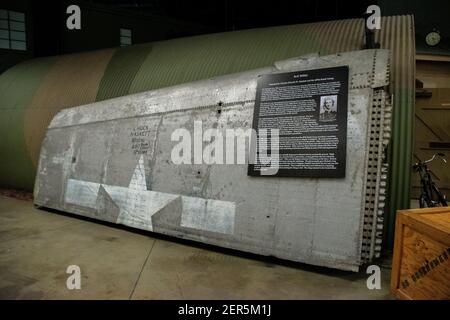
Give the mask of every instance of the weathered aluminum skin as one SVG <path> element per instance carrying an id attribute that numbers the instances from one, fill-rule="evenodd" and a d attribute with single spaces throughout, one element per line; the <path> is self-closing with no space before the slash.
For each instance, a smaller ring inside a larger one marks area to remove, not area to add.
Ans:
<path id="1" fill-rule="evenodd" d="M 378 191 L 366 196 L 369 159 L 369 142 L 373 139 L 381 143 L 380 136 L 370 131 L 374 89 L 383 92 L 388 83 L 388 50 L 365 50 L 326 56 L 311 56 L 277 62 L 271 67 L 108 100 L 89 105 L 63 110 L 55 116 L 50 125 L 42 147 L 34 194 L 35 204 L 151 231 L 249 252 L 317 265 L 356 271 L 361 263 L 372 257 L 373 253 L 363 260 L 363 227 L 368 216 L 373 227 L 373 212 L 366 208 L 366 203 L 379 198 Z M 342 179 L 247 177 L 247 164 L 233 165 L 206 164 L 176 165 L 171 161 L 172 148 L 176 143 L 171 140 L 171 134 L 176 128 L 185 127 L 193 134 L 194 121 L 203 120 L 203 128 L 251 128 L 258 75 L 263 74 L 330 67 L 349 65 L 348 129 L 346 178 Z M 148 154 L 134 154 L 132 139 L 136 134 L 145 139 L 143 145 Z M 381 184 L 380 175 L 377 169 L 373 184 Z M 369 249 L 375 242 L 375 234 L 368 238 Z"/>

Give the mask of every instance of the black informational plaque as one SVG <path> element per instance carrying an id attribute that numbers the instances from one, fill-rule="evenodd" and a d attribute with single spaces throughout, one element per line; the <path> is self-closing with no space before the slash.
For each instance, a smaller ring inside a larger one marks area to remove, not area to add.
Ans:
<path id="1" fill-rule="evenodd" d="M 284 73 L 261 75 L 258 81 L 253 119 L 253 127 L 256 131 L 258 137 L 256 147 L 256 159 L 248 165 L 248 174 L 252 176 L 311 177 L 334 178 L 345 177 L 346 157 L 348 82 L 348 66 Z M 262 129 L 278 129 L 279 135 L 278 152 L 278 162 L 269 164 L 261 159 L 260 155 L 264 154 L 266 160 L 272 156 L 271 145 L 276 146 L 271 135 L 267 135 L 267 142 L 261 144 Z"/>

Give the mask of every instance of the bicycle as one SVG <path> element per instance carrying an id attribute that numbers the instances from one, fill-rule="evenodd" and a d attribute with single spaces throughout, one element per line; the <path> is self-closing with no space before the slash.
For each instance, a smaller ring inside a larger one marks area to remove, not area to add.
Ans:
<path id="1" fill-rule="evenodd" d="M 436 185 L 432 180 L 430 171 L 427 166 L 427 164 L 433 161 L 438 156 L 445 164 L 447 161 L 445 158 L 445 154 L 441 153 L 435 153 L 433 157 L 425 161 L 420 161 L 413 165 L 413 169 L 419 173 L 421 181 L 421 194 L 419 200 L 420 208 L 434 207 L 441 206 L 448 206 L 446 198 L 441 192 Z"/>

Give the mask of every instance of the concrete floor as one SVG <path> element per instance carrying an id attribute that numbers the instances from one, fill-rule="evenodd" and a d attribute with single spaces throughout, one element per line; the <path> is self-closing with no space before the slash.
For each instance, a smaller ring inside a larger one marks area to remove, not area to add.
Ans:
<path id="1" fill-rule="evenodd" d="M 149 233 L 99 223 L 62 214 L 35 209 L 32 202 L 0 196 L 0 299 L 7 299 L 391 299 L 389 292 L 389 268 L 382 267 L 382 290 L 368 290 L 366 286 L 367 275 L 363 272 L 356 274 L 255 256 L 204 245 L 182 241 Z M 78 265 L 81 269 L 81 290 L 67 290 L 66 285 L 66 268 L 70 265 Z"/>

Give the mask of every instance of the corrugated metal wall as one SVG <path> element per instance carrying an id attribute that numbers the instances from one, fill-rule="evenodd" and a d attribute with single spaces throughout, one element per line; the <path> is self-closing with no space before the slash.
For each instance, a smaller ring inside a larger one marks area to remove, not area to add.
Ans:
<path id="1" fill-rule="evenodd" d="M 46 59 L 38 59 L 23 63 L 7 71 L 0 76 L 0 106 L 2 117 L 0 121 L 1 150 L 5 152 L 0 160 L 0 186 L 32 190 L 39 149 L 45 129 L 52 115 L 60 109 L 119 96 L 261 67 L 270 65 L 275 61 L 316 52 L 327 54 L 361 49 L 364 43 L 364 19 L 351 19 L 316 23 L 257 29 L 184 38 L 130 47 L 104 50 Z M 391 243 L 395 208 L 408 208 L 409 200 L 413 118 L 414 112 L 414 91 L 415 53 L 413 16 L 382 17 L 382 29 L 377 36 L 382 48 L 392 49 L 392 79 L 394 99 L 393 132 L 390 156 L 391 167 L 389 213 L 387 221 L 387 244 Z"/>
<path id="2" fill-rule="evenodd" d="M 414 24 L 412 16 L 401 16 L 404 18 L 388 17 L 382 20 L 382 32 L 376 36 L 382 47 L 392 50 L 391 61 L 391 78 L 393 101 L 392 138 L 389 150 L 389 159 L 390 171 L 387 202 L 387 213 L 385 223 L 385 243 L 391 247 L 393 243 L 393 239 L 395 223 L 395 209 L 409 208 L 410 202 L 412 153 L 413 149 L 413 133 L 415 106 L 415 47 Z"/>
<path id="3" fill-rule="evenodd" d="M 26 109 L 24 119 L 24 127 L 25 141 L 34 166 L 37 166 L 37 160 L 39 157 L 40 146 L 45 134 L 47 125 L 58 111 L 62 109 L 89 103 L 95 101 L 101 80 L 108 63 L 109 62 L 115 50 L 109 49 L 95 52 L 61 56 L 56 60 L 52 67 L 43 78 L 38 89 L 34 94 L 31 103 Z"/>
<path id="4" fill-rule="evenodd" d="M 0 148 L 1 152 L 0 161 L 0 187 L 10 187 L 30 190 L 32 188 L 34 179 L 36 166 L 32 165 L 30 154 L 25 142 L 25 136 L 24 117 L 26 110 L 30 105 L 34 95 L 37 90 L 56 59 L 52 57 L 53 58 L 37 59 L 24 62 L 16 66 L 4 73 L 0 76 Z M 41 123 L 42 127 L 45 128 L 47 124 Z"/>

